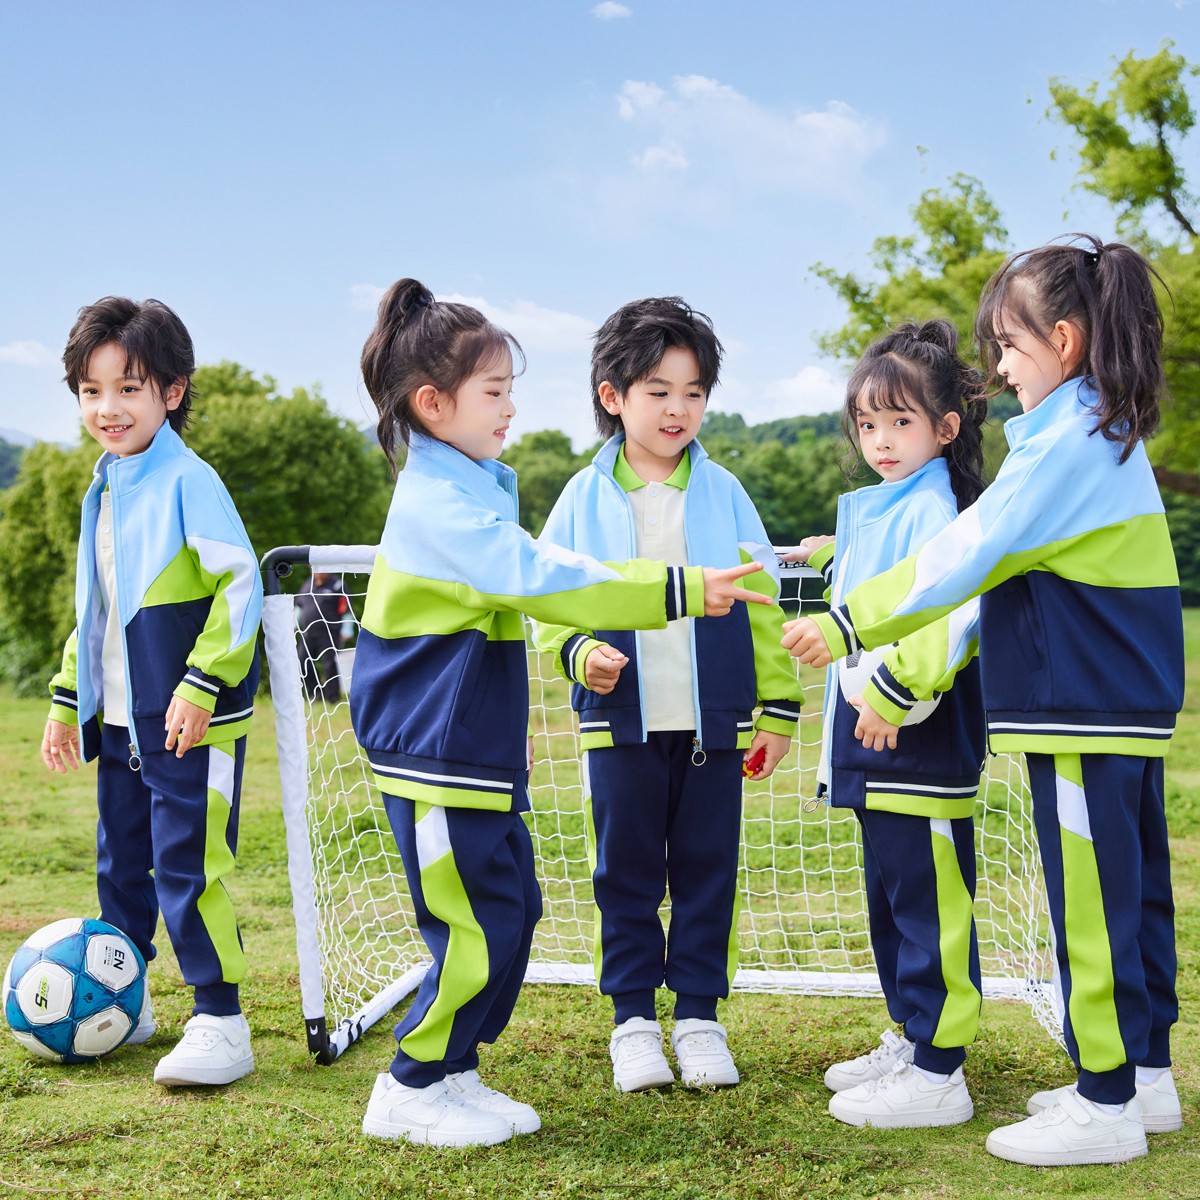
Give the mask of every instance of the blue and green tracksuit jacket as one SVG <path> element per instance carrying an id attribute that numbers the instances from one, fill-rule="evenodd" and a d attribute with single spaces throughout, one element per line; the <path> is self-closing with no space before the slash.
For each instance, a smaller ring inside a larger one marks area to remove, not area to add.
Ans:
<path id="1" fill-rule="evenodd" d="M 1183 699 L 1184 653 L 1178 576 L 1161 499 L 1142 444 L 1121 464 L 1121 446 L 1095 432 L 1097 392 L 1089 381 L 1075 378 L 1057 388 L 1034 409 L 1009 420 L 1004 428 L 1012 450 L 984 495 L 914 554 L 854 590 L 827 614 L 815 617 L 834 656 L 893 641 L 951 612 L 973 596 L 980 596 L 980 657 L 990 750 L 1059 754 L 1119 754 L 1155 757 L 1165 755 Z"/>
<path id="2" fill-rule="evenodd" d="M 129 726 L 132 752 L 162 749 L 164 717 L 173 696 L 179 696 L 214 714 L 202 745 L 232 740 L 246 733 L 259 680 L 256 645 L 262 605 L 262 588 L 255 555 L 232 500 L 215 471 L 184 444 L 165 421 L 146 451 L 123 458 L 106 453 L 98 461 L 83 501 L 76 581 L 76 628 L 65 645 L 61 668 L 51 681 L 51 718 L 81 726 L 84 759 L 99 754 L 101 712 L 109 723 Z M 128 713 L 103 712 L 102 652 L 105 627 L 95 548 L 101 494 L 107 486 L 111 496 L 116 572 L 116 605 L 123 631 Z"/>
<path id="3" fill-rule="evenodd" d="M 978 663 L 978 600 L 973 600 L 889 647 L 861 695 L 887 721 L 902 727 L 895 750 L 865 748 L 854 735 L 858 714 L 844 695 L 840 676 L 845 660 L 835 660 L 827 672 L 823 743 L 830 802 L 836 806 L 867 808 L 951 819 L 972 815 L 985 753 L 985 732 Z M 945 458 L 937 457 L 902 481 L 881 483 L 844 494 L 839 500 L 835 543 L 814 553 L 809 562 L 826 576 L 831 606 L 841 605 L 854 588 L 916 550 L 953 521 L 958 512 Z M 917 700 L 927 700 L 942 693 L 941 702 L 921 724 L 904 725 Z"/>
<path id="4" fill-rule="evenodd" d="M 523 614 L 545 621 L 663 628 L 670 619 L 704 614 L 702 570 L 641 560 L 608 563 L 534 540 L 517 524 L 516 474 L 498 461 L 473 461 L 449 445 L 427 436 L 415 436 L 397 482 L 367 594 L 350 697 L 353 726 L 382 792 L 430 804 L 504 811 L 527 809 L 528 678 Z"/>
<path id="5" fill-rule="evenodd" d="M 783 616 L 780 606 L 738 603 L 726 617 L 692 623 L 692 655 L 696 743 L 710 749 L 748 748 L 755 728 L 795 736 L 802 691 L 793 667 L 780 645 Z M 582 747 L 588 749 L 645 742 L 647 737 L 639 668 L 640 638 L 610 612 L 592 624 L 537 628 L 537 647 L 552 654 L 558 671 L 574 684 L 571 703 L 579 715 Z M 766 569 L 743 580 L 744 587 L 778 597 L 778 562 L 755 508 L 736 477 L 710 459 L 698 441 L 692 441 L 675 474 L 685 481 L 684 521 L 689 563 L 720 568 L 756 560 Z M 620 454 L 625 435 L 617 434 L 600 449 L 593 461 L 568 483 L 548 519 L 539 539 L 605 559 L 624 559 L 636 553 L 636 532 L 626 488 L 641 485 Z M 630 658 L 611 694 L 600 695 L 583 687 L 585 659 L 603 641 Z M 757 722 L 752 713 L 761 704 Z"/>

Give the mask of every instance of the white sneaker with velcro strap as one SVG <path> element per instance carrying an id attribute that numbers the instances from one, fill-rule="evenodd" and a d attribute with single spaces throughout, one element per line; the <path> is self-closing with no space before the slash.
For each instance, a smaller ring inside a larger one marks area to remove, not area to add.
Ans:
<path id="1" fill-rule="evenodd" d="M 899 1063 L 912 1064 L 915 1048 L 914 1043 L 890 1030 L 885 1030 L 880 1037 L 880 1045 L 868 1053 L 853 1059 L 837 1063 L 828 1068 L 824 1075 L 825 1086 L 832 1091 L 838 1092 L 883 1078 Z"/>
<path id="2" fill-rule="evenodd" d="M 632 1017 L 616 1027 L 610 1038 L 610 1056 L 612 1060 L 614 1085 L 620 1091 L 627 1093 L 668 1086 L 674 1083 L 675 1078 L 663 1052 L 662 1033 L 660 1023 L 641 1017 Z"/>
<path id="3" fill-rule="evenodd" d="M 671 1036 L 671 1042 L 679 1065 L 681 1082 L 692 1088 L 733 1086 L 739 1083 L 740 1076 L 726 1043 L 727 1032 L 725 1027 L 717 1021 L 691 1018 L 677 1021 Z"/>
<path id="4" fill-rule="evenodd" d="M 1145 1132 L 1150 1135 L 1177 1131 L 1182 1128 L 1182 1112 L 1179 1098 L 1171 1071 L 1165 1070 L 1153 1084 L 1137 1084 L 1135 1095 L 1140 1105 Z M 1065 1094 L 1076 1092 L 1076 1085 L 1069 1085 L 1060 1088 L 1038 1092 L 1028 1100 L 1027 1110 L 1032 1116 L 1059 1103 Z"/>
<path id="5" fill-rule="evenodd" d="M 1108 1112 L 1080 1096 L 1072 1088 L 1062 1096 L 1058 1103 L 1020 1122 L 993 1130 L 987 1139 L 986 1148 L 989 1153 L 1005 1160 L 1031 1166 L 1059 1166 L 1120 1163 L 1148 1154 L 1145 1132 L 1137 1097 L 1130 1099 L 1118 1112 Z"/>

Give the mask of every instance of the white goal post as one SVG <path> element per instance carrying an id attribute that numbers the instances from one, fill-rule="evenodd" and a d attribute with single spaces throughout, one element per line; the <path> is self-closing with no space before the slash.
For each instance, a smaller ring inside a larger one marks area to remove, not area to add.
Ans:
<path id="1" fill-rule="evenodd" d="M 310 546 L 273 549 L 262 561 L 266 586 L 263 626 L 274 711 L 304 1020 L 309 1049 L 325 1064 L 332 1061 L 416 987 L 430 962 L 413 918 L 400 858 L 372 774 L 351 730 L 346 696 L 352 675 L 352 639 L 376 551 L 375 546 Z M 734 990 L 878 996 L 880 992 L 869 944 L 857 821 L 849 810 L 832 809 L 815 800 L 815 773 L 821 721 L 822 682 L 808 671 L 798 742 L 768 782 L 746 783 L 739 892 L 739 961 Z M 530 709 L 535 748 L 529 820 L 546 911 L 536 931 L 526 981 L 594 984 L 592 945 L 593 911 L 582 799 L 581 762 L 567 687 L 544 656 L 530 651 Z M 991 757 L 976 817 L 977 870 L 976 916 L 985 998 L 1023 998 L 1052 1037 L 1061 1041 L 1061 1011 L 1027 788 L 1018 759 Z M 296 568 L 334 576 L 334 601 L 306 605 L 306 620 L 299 623 L 296 598 L 279 585 Z M 783 570 L 785 609 L 820 601 L 819 576 L 805 567 Z"/>

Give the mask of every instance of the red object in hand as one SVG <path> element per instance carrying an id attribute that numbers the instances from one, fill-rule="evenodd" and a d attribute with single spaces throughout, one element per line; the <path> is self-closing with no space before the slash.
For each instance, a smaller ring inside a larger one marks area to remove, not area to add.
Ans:
<path id="1" fill-rule="evenodd" d="M 753 777 L 762 766 L 765 760 L 765 755 L 766 751 L 765 747 L 760 747 L 748 760 L 744 761 L 743 768 L 743 775 L 748 778 Z"/>

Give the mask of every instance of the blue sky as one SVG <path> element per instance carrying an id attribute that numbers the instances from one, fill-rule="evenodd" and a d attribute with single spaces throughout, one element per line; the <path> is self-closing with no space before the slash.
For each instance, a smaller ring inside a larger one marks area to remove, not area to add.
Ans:
<path id="1" fill-rule="evenodd" d="M 1108 210 L 1074 190 L 1068 134 L 1045 118 L 1047 79 L 1105 80 L 1124 52 L 1152 53 L 1169 37 L 1191 62 L 1200 62 L 1198 0 L 917 0 L 891 1 L 586 0 L 198 3 L 16 3 L 0 3 L 0 163 L 0 429 L 71 441 L 79 427 L 58 357 L 78 307 L 108 293 L 158 297 L 176 309 L 192 331 L 201 363 L 233 359 L 289 389 L 318 383 L 332 406 L 362 425 L 374 420 L 356 365 L 381 290 L 403 274 L 419 277 L 441 297 L 469 298 L 523 341 L 530 367 L 517 384 L 515 434 L 556 427 L 588 442 L 587 337 L 618 304 L 644 295 L 679 293 L 713 318 L 728 354 L 713 406 L 758 421 L 837 405 L 843 368 L 819 355 L 812 337 L 844 318 L 835 296 L 808 272 L 815 261 L 861 270 L 874 237 L 909 231 L 911 204 L 959 170 L 979 177 L 1001 209 L 1015 246 L 1033 246 L 1072 228 L 1112 232 Z"/>

